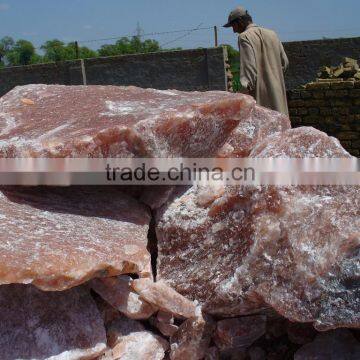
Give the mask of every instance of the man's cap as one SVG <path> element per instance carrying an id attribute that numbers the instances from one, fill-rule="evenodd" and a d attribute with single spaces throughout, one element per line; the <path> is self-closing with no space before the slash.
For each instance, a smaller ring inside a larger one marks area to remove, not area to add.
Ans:
<path id="1" fill-rule="evenodd" d="M 238 7 L 231 11 L 228 18 L 228 22 L 223 26 L 226 27 L 231 27 L 233 22 L 241 18 L 246 15 L 248 15 L 248 13 L 246 9 L 240 6 L 238 6 Z"/>

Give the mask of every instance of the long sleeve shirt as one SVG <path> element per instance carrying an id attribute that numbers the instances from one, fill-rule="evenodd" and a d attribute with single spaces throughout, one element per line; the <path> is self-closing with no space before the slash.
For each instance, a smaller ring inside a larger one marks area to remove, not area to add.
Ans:
<path id="1" fill-rule="evenodd" d="M 245 31 L 239 35 L 240 65 L 240 79 L 241 85 L 249 90 L 254 96 L 259 105 L 278 111 L 284 114 L 288 115 L 288 110 L 284 74 L 289 64 L 287 57 L 282 44 L 274 31 L 262 28 L 254 24 L 250 24 Z"/>

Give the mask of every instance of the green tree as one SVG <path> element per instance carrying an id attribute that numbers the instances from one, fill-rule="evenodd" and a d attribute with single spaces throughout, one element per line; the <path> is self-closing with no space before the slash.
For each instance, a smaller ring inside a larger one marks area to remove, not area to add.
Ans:
<path id="1" fill-rule="evenodd" d="M 32 62 L 36 57 L 35 49 L 32 43 L 28 41 L 24 40 L 18 40 L 6 54 L 6 58 L 9 64 L 13 66 L 20 65 L 28 65 L 32 63 Z"/>
<path id="2" fill-rule="evenodd" d="M 11 37 L 7 36 L 4 36 L 0 41 L 0 61 L 4 61 L 3 60 L 6 56 L 6 55 L 11 49 L 14 45 L 14 41 Z"/>
<path id="3" fill-rule="evenodd" d="M 44 52 L 44 61 L 47 62 L 53 62 L 65 60 L 67 59 L 67 57 L 65 45 L 62 41 L 56 39 L 45 42 L 41 47 L 41 48 Z"/>
<path id="4" fill-rule="evenodd" d="M 162 50 L 159 44 L 156 40 L 152 40 L 148 39 L 143 41 L 137 36 L 131 38 L 124 37 L 120 39 L 114 44 L 110 45 L 111 44 L 103 45 L 98 51 L 100 56 L 111 56 L 127 54 L 146 53 L 152 52 L 156 52 Z"/>
<path id="5" fill-rule="evenodd" d="M 66 45 L 61 40 L 53 39 L 55 40 L 47 41 L 41 48 L 44 52 L 44 60 L 47 62 L 53 62 L 69 60 L 73 60 L 77 58 L 75 42 L 71 42 Z M 79 47 L 79 58 L 90 58 L 98 56 L 97 52 L 86 47 Z"/>

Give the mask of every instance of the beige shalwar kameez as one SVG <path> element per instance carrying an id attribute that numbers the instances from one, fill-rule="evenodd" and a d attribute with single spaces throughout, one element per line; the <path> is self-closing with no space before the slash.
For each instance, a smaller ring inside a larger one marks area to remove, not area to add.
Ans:
<path id="1" fill-rule="evenodd" d="M 242 86 L 248 89 L 255 98 L 259 105 L 278 111 L 284 114 L 288 115 L 288 110 L 284 74 L 288 66 L 288 60 L 282 44 L 274 31 L 262 28 L 254 24 L 250 24 L 244 32 L 239 35 L 240 65 L 240 81 Z"/>

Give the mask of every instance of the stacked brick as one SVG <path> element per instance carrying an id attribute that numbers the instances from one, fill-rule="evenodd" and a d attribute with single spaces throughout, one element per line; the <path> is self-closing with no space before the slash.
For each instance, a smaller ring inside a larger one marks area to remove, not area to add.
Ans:
<path id="1" fill-rule="evenodd" d="M 328 79 L 310 83 L 306 85 L 301 89 L 290 91 L 288 95 L 289 99 L 289 108 L 291 120 L 293 127 L 306 126 L 312 126 L 329 134 L 339 139 L 341 143 L 353 156 L 360 156 L 360 81 L 350 80 Z"/>

